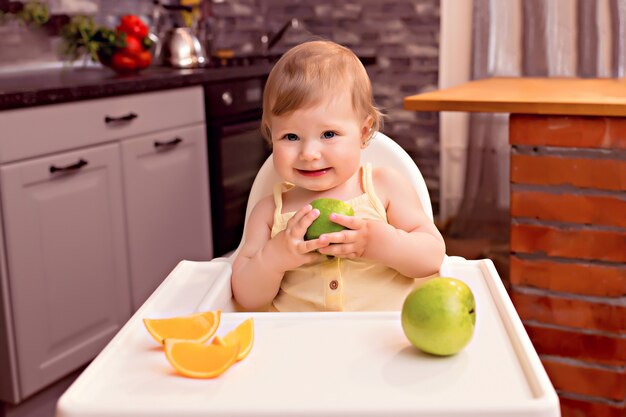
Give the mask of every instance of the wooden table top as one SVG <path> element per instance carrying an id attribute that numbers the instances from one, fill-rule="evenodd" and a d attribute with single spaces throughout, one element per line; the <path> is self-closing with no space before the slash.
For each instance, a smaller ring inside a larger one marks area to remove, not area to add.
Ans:
<path id="1" fill-rule="evenodd" d="M 536 78 L 489 78 L 468 82 L 452 88 L 405 97 L 404 106 L 405 110 L 426 111 L 447 111 L 512 113 L 558 115 L 619 116 L 626 116 L 626 79 Z"/>

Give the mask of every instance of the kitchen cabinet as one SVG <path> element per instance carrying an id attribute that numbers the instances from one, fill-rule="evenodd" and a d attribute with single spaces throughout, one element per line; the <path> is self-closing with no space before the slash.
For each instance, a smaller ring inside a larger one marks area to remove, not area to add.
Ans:
<path id="1" fill-rule="evenodd" d="M 164 91 L 0 112 L 0 190 L 3 238 L 0 245 L 0 310 L 0 400 L 17 403 L 88 362 L 98 353 L 181 259 L 209 260 L 212 256 L 205 118 L 202 88 L 198 86 Z"/>
<path id="2" fill-rule="evenodd" d="M 122 142 L 122 156 L 125 181 L 125 199 L 128 224 L 127 229 L 130 258 L 132 300 L 134 310 L 140 306 L 181 259 L 209 259 L 211 250 L 211 241 L 209 209 L 205 130 L 203 125 L 171 130 Z"/>
<path id="3" fill-rule="evenodd" d="M 3 212 L 10 283 L 12 313 L 21 393 L 28 395 L 91 359 L 123 324 L 130 314 L 127 262 L 124 240 L 121 173 L 118 144 L 111 144 L 85 150 L 1 166 Z M 71 171 L 50 172 L 51 167 L 72 166 L 78 160 L 89 162 Z"/>

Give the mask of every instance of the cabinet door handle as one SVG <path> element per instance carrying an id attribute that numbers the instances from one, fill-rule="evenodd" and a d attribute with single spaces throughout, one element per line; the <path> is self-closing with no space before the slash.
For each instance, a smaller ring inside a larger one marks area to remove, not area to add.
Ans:
<path id="1" fill-rule="evenodd" d="M 105 123 L 109 124 L 110 123 L 123 122 L 127 122 L 132 120 L 138 117 L 138 115 L 132 112 L 123 116 L 117 117 L 105 116 Z"/>
<path id="2" fill-rule="evenodd" d="M 177 137 L 167 142 L 154 141 L 154 146 L 155 148 L 166 147 L 176 146 L 177 145 L 183 141 L 181 138 Z"/>
<path id="3" fill-rule="evenodd" d="M 159 5 L 168 11 L 185 11 L 189 13 L 190 13 L 194 10 L 192 6 L 182 5 L 177 5 L 161 4 Z M 160 2 L 155 2 L 156 5 Z"/>
<path id="4" fill-rule="evenodd" d="M 87 165 L 88 163 L 89 162 L 81 158 L 79 161 L 73 164 L 62 167 L 58 167 L 54 165 L 51 165 L 49 169 L 50 173 L 60 172 L 64 172 L 77 170 Z"/>

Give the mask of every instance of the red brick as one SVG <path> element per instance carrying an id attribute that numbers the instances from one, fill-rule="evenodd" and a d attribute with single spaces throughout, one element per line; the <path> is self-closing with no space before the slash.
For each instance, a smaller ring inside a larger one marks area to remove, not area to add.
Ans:
<path id="1" fill-rule="evenodd" d="M 572 158 L 551 156 L 511 155 L 511 183 L 517 183 L 547 185 L 557 185 L 568 184 L 578 187 L 622 191 L 626 190 L 626 161 L 611 159 Z"/>
<path id="2" fill-rule="evenodd" d="M 511 196 L 511 217 L 530 217 L 542 220 L 567 222 L 572 223 L 602 225 L 626 227 L 626 199 L 619 198 L 614 196 L 604 196 L 577 194 L 560 194 L 531 191 L 512 191 Z"/>
<path id="3" fill-rule="evenodd" d="M 626 306 L 615 305 L 570 298 L 522 293 L 513 288 L 511 297 L 516 309 L 522 320 L 530 320 L 563 326 L 605 331 L 615 333 L 626 334 Z"/>
<path id="4" fill-rule="evenodd" d="M 608 369 L 603 369 L 574 364 L 560 362 L 545 358 L 542 358 L 542 362 L 551 381 L 555 389 L 568 392 L 573 393 L 605 398 L 616 401 L 623 401 L 626 397 L 626 371 L 624 368 Z"/>
<path id="5" fill-rule="evenodd" d="M 555 291 L 589 295 L 594 296 L 617 297 L 626 295 L 626 266 L 603 266 L 586 263 L 571 263 L 537 259 L 521 259 L 516 256 L 510 256 L 510 282 L 515 285 L 527 286 Z"/>
<path id="6" fill-rule="evenodd" d="M 603 148 L 626 149 L 626 118 L 608 117 L 574 116 L 514 115 L 510 117 L 509 133 L 510 143 L 524 145 L 593 148 Z"/>
<path id="7" fill-rule="evenodd" d="M 561 417 L 626 417 L 626 410 L 625 406 L 616 406 L 603 403 L 579 400 L 560 397 L 561 413 Z"/>
<path id="8" fill-rule="evenodd" d="M 581 259 L 591 259 L 618 262 L 626 262 L 626 232 L 618 231 L 580 230 L 565 229 L 547 226 L 520 224 L 511 225 L 510 251 L 520 253 L 533 253 L 542 252 L 548 256 Z"/>
<path id="9" fill-rule="evenodd" d="M 580 332 L 572 329 L 562 329 L 542 326 L 525 322 L 524 325 L 537 352 L 541 354 L 558 356 L 609 365 L 622 366 L 626 365 L 626 338 L 622 337 L 603 334 L 593 334 Z"/>

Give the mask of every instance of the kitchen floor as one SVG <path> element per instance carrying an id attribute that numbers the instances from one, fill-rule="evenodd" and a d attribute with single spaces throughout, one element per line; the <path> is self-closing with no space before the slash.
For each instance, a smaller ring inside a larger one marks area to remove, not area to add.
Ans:
<path id="1" fill-rule="evenodd" d="M 61 396 L 80 374 L 85 368 L 83 367 L 76 371 L 49 387 L 36 394 L 32 397 L 16 406 L 8 404 L 4 404 L 0 403 L 0 417 L 54 417 L 55 413 L 56 403 Z"/>

